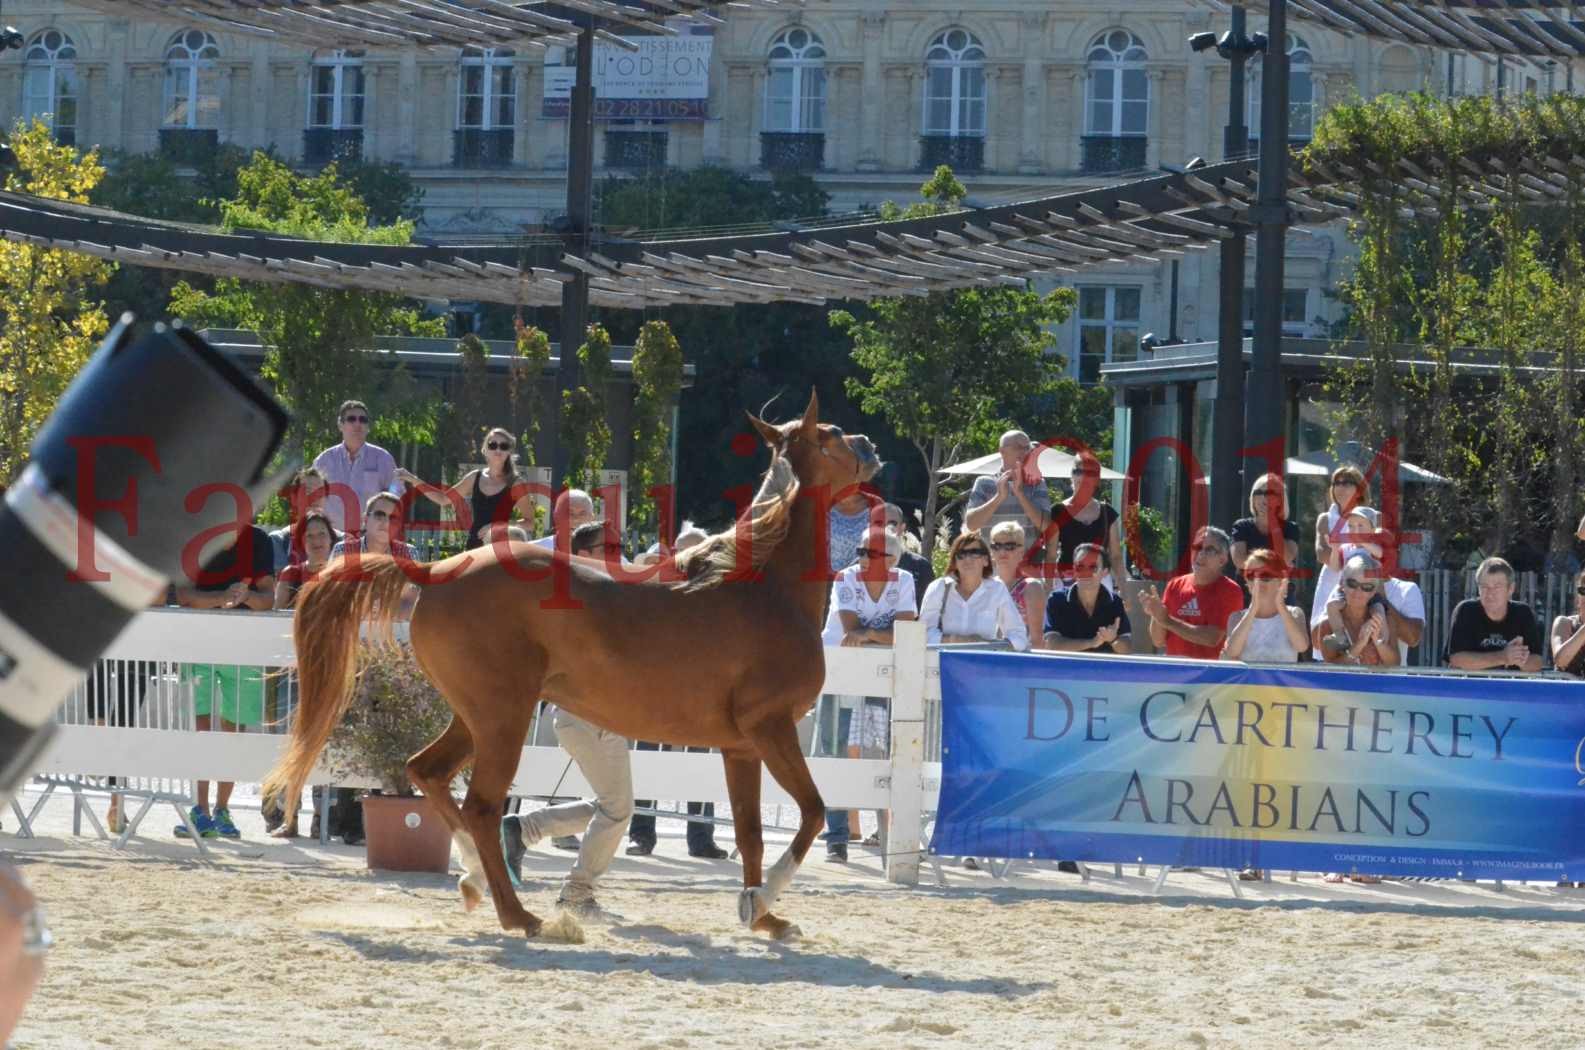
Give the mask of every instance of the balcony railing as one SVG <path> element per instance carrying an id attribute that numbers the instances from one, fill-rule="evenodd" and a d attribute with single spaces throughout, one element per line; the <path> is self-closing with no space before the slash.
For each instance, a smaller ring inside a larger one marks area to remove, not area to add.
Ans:
<path id="1" fill-rule="evenodd" d="M 1081 172 L 1088 174 L 1109 174 L 1135 171 L 1145 168 L 1146 158 L 1147 138 L 1143 136 L 1104 136 L 1086 135 L 1081 138 Z"/>
<path id="2" fill-rule="evenodd" d="M 159 133 L 159 148 L 162 155 L 179 165 L 198 165 L 212 158 L 218 147 L 218 131 L 214 129 L 174 128 L 160 128 Z"/>
<path id="3" fill-rule="evenodd" d="M 504 168 L 512 165 L 514 149 L 514 131 L 510 128 L 484 129 L 469 128 L 456 130 L 454 136 L 453 167 L 468 169 Z"/>
<path id="4" fill-rule="evenodd" d="M 761 132 L 761 167 L 773 172 L 813 172 L 819 170 L 823 165 L 825 137 L 823 133 L 793 132 Z"/>
<path id="5" fill-rule="evenodd" d="M 668 136 L 666 131 L 645 131 L 623 130 L 608 128 L 605 133 L 605 165 L 609 168 L 640 170 L 666 167 Z"/>
<path id="6" fill-rule="evenodd" d="M 923 135 L 921 139 L 921 158 L 919 164 L 919 171 L 928 172 L 943 164 L 950 166 L 956 172 L 978 172 L 984 169 L 984 137 L 979 135 Z"/>
<path id="7" fill-rule="evenodd" d="M 355 161 L 361 158 L 363 128 L 309 128 L 304 131 L 303 146 L 303 162 L 308 165 L 322 165 L 339 160 Z"/>

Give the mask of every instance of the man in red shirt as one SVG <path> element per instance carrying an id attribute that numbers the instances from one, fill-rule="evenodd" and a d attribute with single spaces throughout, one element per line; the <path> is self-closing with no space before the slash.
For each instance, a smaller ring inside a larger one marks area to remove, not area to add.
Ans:
<path id="1" fill-rule="evenodd" d="M 1142 594 L 1141 603 L 1150 620 L 1149 632 L 1152 642 L 1158 647 L 1165 646 L 1166 655 L 1180 658 L 1218 660 L 1224 642 L 1229 618 L 1244 607 L 1243 595 L 1239 586 L 1225 574 L 1230 548 L 1230 539 L 1221 529 L 1206 527 L 1199 531 L 1191 548 L 1193 572 L 1170 580 L 1162 597 L 1152 587 Z"/>

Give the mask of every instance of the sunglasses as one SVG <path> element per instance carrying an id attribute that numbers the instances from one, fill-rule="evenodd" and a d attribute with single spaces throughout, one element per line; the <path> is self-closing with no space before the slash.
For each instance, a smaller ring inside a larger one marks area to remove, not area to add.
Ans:
<path id="1" fill-rule="evenodd" d="M 1269 494 L 1267 490 L 1257 490 L 1252 493 L 1252 497 L 1267 497 Z"/>
<path id="2" fill-rule="evenodd" d="M 989 557 L 989 552 L 983 548 L 966 548 L 959 551 L 956 556 L 957 559 L 962 559 L 974 557 Z"/>
<path id="3" fill-rule="evenodd" d="M 1376 592 L 1377 584 L 1373 583 L 1368 583 L 1353 579 L 1346 579 L 1343 584 L 1349 589 L 1361 591 L 1368 594 Z"/>
<path id="4" fill-rule="evenodd" d="M 1208 552 L 1214 554 L 1222 554 L 1226 552 L 1215 544 L 1193 544 L 1190 549 L 1193 554 L 1199 554 L 1203 552 Z"/>
<path id="5" fill-rule="evenodd" d="M 367 424 L 370 418 L 366 415 L 348 415 L 342 418 L 344 423 L 354 423 Z"/>
<path id="6" fill-rule="evenodd" d="M 395 512 L 391 512 L 381 509 L 370 511 L 368 517 L 372 520 L 398 520 L 399 514 Z"/>
<path id="7" fill-rule="evenodd" d="M 1576 595 L 1580 596 L 1585 597 L 1585 587 L 1576 587 L 1575 591 Z"/>
<path id="8" fill-rule="evenodd" d="M 1023 544 L 1016 542 L 992 542 L 990 546 L 992 550 L 1002 552 L 1009 552 L 1022 550 Z"/>
<path id="9" fill-rule="evenodd" d="M 882 559 L 888 555 L 884 549 L 861 548 L 856 553 L 858 556 L 870 559 Z"/>
<path id="10" fill-rule="evenodd" d="M 1273 580 L 1281 580 L 1284 578 L 1281 574 L 1267 570 L 1257 570 L 1246 573 L 1246 578 L 1250 581 Z"/>
<path id="11" fill-rule="evenodd" d="M 486 443 L 486 449 L 493 451 L 511 451 L 515 445 L 509 442 L 502 442 L 492 441 Z"/>

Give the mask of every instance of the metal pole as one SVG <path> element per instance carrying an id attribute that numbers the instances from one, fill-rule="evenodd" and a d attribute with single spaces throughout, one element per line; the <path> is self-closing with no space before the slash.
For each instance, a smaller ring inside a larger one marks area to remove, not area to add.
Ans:
<path id="1" fill-rule="evenodd" d="M 1219 271 L 1220 295 L 1215 405 L 1213 419 L 1211 479 L 1211 522 L 1225 529 L 1242 514 L 1241 451 L 1244 437 L 1245 383 L 1242 319 L 1247 240 L 1241 228 L 1220 242 Z M 1224 134 L 1224 160 L 1242 157 L 1248 154 L 1248 130 L 1245 120 L 1246 51 L 1236 45 L 1229 54 L 1230 82 L 1228 119 Z M 1231 8 L 1231 40 L 1238 46 L 1245 38 L 1245 8 L 1240 4 Z"/>
<path id="2" fill-rule="evenodd" d="M 582 257 L 589 251 L 593 186 L 593 90 L 592 77 L 594 26 L 592 16 L 579 33 L 576 48 L 576 71 L 569 114 L 569 149 L 565 249 L 568 253 Z M 574 277 L 563 285 L 559 361 L 554 409 L 559 413 L 562 392 L 575 388 L 581 382 L 581 369 L 575 353 L 585 339 L 589 310 L 588 275 L 576 270 Z M 552 490 L 559 492 L 565 484 L 569 457 L 558 427 L 553 457 Z"/>
<path id="3" fill-rule="evenodd" d="M 1270 468 L 1282 472 L 1286 445 L 1285 423 L 1287 411 L 1281 372 L 1282 314 L 1285 268 L 1285 235 L 1290 220 L 1285 196 L 1288 161 L 1289 88 L 1286 25 L 1286 0 L 1272 0 L 1269 4 L 1268 45 L 1263 64 L 1258 203 L 1249 216 L 1256 224 L 1255 324 L 1251 370 L 1247 395 L 1245 442 L 1247 448 L 1263 448 L 1263 457 L 1249 462 L 1246 477 Z"/>

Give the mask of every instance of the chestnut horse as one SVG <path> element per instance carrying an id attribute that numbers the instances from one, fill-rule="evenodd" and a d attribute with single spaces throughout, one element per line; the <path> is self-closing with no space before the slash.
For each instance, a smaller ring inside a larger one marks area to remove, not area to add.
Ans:
<path id="1" fill-rule="evenodd" d="M 513 544 L 504 560 L 493 547 L 465 552 L 411 574 L 426 584 L 411 621 L 411 645 L 418 662 L 451 707 L 454 717 L 440 737 L 408 761 L 407 770 L 452 830 L 466 869 L 458 886 L 469 911 L 481 900 L 480 866 L 502 927 L 534 936 L 542 922 L 523 908 L 508 878 L 498 827 L 539 698 L 625 737 L 721 749 L 743 872 L 739 917 L 753 929 L 780 939 L 798 931 L 770 910 L 809 851 L 825 811 L 800 747 L 796 724 L 815 704 L 825 677 L 821 621 L 828 585 L 826 501 L 817 497 L 866 482 L 880 466 L 868 439 L 819 422 L 813 394 L 802 420 L 776 426 L 749 415 L 773 454 L 762 488 L 735 528 L 677 555 L 673 583 L 620 583 L 591 563 L 524 544 Z M 294 620 L 301 698 L 287 751 L 265 782 L 265 794 L 297 799 L 316 760 L 352 702 L 359 626 L 369 620 L 386 638 L 410 573 L 390 558 L 363 554 L 355 566 L 331 565 L 301 591 Z M 792 844 L 762 878 L 761 764 L 800 806 L 800 825 Z M 453 778 L 471 760 L 472 778 L 460 809 L 449 792 Z M 550 602 L 553 571 L 561 576 L 562 600 Z"/>

